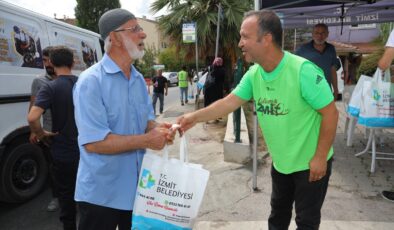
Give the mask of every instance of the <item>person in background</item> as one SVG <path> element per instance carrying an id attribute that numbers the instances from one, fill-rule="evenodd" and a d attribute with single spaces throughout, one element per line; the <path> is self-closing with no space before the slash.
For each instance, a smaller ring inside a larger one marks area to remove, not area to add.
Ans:
<path id="1" fill-rule="evenodd" d="M 178 84 L 180 91 L 180 97 L 181 105 L 183 106 L 185 102 L 187 105 L 188 101 L 188 83 L 189 81 L 192 85 L 191 77 L 190 79 L 186 70 L 186 66 L 183 66 L 181 71 L 179 72 L 178 73 Z"/>
<path id="2" fill-rule="evenodd" d="M 152 102 L 154 111 L 154 114 L 156 114 L 156 105 L 157 99 L 159 99 L 160 107 L 160 114 L 164 113 L 163 112 L 164 106 L 164 96 L 167 96 L 168 94 L 168 82 L 166 78 L 162 76 L 162 70 L 160 69 L 156 71 L 156 76 L 152 78 L 152 84 L 153 88 L 152 92 L 153 92 L 152 98 Z"/>
<path id="3" fill-rule="evenodd" d="M 177 118 L 177 123 L 181 125 L 181 130 L 185 131 L 192 127 L 198 122 L 213 120 L 228 114 L 253 98 L 256 103 L 256 110 L 262 132 L 272 159 L 271 176 L 272 180 L 271 213 L 268 221 L 269 229 L 288 229 L 291 220 L 292 210 L 294 203 L 296 216 L 295 220 L 298 229 L 319 229 L 321 217 L 321 210 L 327 190 L 331 170 L 333 151 L 332 145 L 335 137 L 338 115 L 332 93 L 320 69 L 310 61 L 282 50 L 281 46 L 282 38 L 282 26 L 279 18 L 273 11 L 264 10 L 247 12 L 241 25 L 239 46 L 247 62 L 255 63 L 243 77 L 240 83 L 229 95 L 205 108 L 186 114 Z"/>
<path id="4" fill-rule="evenodd" d="M 29 111 L 34 104 L 38 93 L 41 88 L 48 83 L 56 78 L 56 74 L 55 74 L 53 66 L 49 60 L 49 52 L 52 47 L 48 46 L 49 47 L 44 48 L 42 52 L 42 58 L 44 67 L 46 72 L 45 75 L 37 77 L 33 81 L 31 87 L 31 95 L 29 107 Z M 47 211 L 50 212 L 56 211 L 59 207 L 56 188 L 54 182 L 52 166 L 52 157 L 50 153 L 50 149 L 46 146 L 41 144 L 40 147 L 46 152 L 49 159 L 49 182 L 52 193 L 52 198 L 47 207 Z M 44 112 L 43 117 L 43 126 L 44 130 L 52 131 L 52 121 L 50 108 Z M 29 139 L 32 144 L 39 144 L 36 134 L 31 131 Z"/>
<path id="5" fill-rule="evenodd" d="M 75 109 L 75 116 L 79 134 L 78 141 L 80 152 L 80 160 L 77 177 L 75 196 L 79 208 L 80 216 L 78 230 L 131 230 L 132 212 L 142 160 L 147 148 L 157 150 L 161 149 L 167 144 L 171 144 L 176 132 L 170 130 L 171 124 L 167 123 L 156 123 L 151 100 L 149 96 L 143 76 L 135 69 L 133 62 L 143 57 L 144 53 L 144 41 L 146 35 L 133 14 L 124 9 L 116 8 L 105 12 L 100 18 L 98 23 L 99 31 L 104 42 L 105 55 L 98 63 L 81 73 L 73 93 Z"/>
<path id="6" fill-rule="evenodd" d="M 225 71 L 222 58 L 219 57 L 215 58 L 212 64 L 213 65 L 209 67 L 210 69 L 210 73 L 207 77 L 212 79 L 207 79 L 205 84 L 204 87 L 204 106 L 206 107 L 218 100 L 223 98 L 223 85 L 225 77 Z"/>
<path id="7" fill-rule="evenodd" d="M 76 76 L 72 75 L 71 70 L 74 62 L 72 49 L 62 46 L 56 46 L 51 49 L 50 54 L 50 61 L 54 67 L 57 78 L 41 88 L 31 109 L 28 115 L 28 119 L 29 125 L 32 131 L 41 142 L 48 144 L 52 142 L 50 146 L 53 160 L 53 172 L 55 181 L 55 185 L 57 189 L 60 208 L 60 220 L 63 224 L 63 230 L 76 230 L 76 204 L 74 200 L 75 183 L 79 159 L 79 152 L 77 138 L 78 134 L 74 118 L 74 110 L 72 94 L 72 90 L 74 85 L 77 80 Z M 40 119 L 43 113 L 49 108 L 51 109 L 52 119 L 52 132 L 45 130 L 41 127 Z"/>
<path id="8" fill-rule="evenodd" d="M 386 70 L 390 68 L 394 58 L 394 29 L 390 34 L 390 35 L 385 46 L 385 50 L 383 55 L 378 62 L 378 67 L 383 70 Z M 394 191 L 387 191 L 385 190 L 381 192 L 383 198 L 392 202 L 394 202 Z M 394 79 L 392 76 L 391 81 L 393 83 L 394 83 Z"/>
<path id="9" fill-rule="evenodd" d="M 357 71 L 361 63 L 362 59 L 362 55 L 360 54 L 350 53 L 348 59 L 348 69 L 347 77 L 348 78 L 344 79 L 346 85 L 356 84 L 357 82 Z"/>
<path id="10" fill-rule="evenodd" d="M 331 44 L 325 41 L 329 34 L 328 28 L 326 24 L 316 24 L 313 29 L 312 34 L 312 41 L 301 46 L 296 52 L 296 54 L 307 59 L 311 61 L 323 70 L 326 80 L 332 88 L 335 101 L 338 97 L 337 75 L 336 71 L 340 64 L 337 58 L 335 47 Z"/>

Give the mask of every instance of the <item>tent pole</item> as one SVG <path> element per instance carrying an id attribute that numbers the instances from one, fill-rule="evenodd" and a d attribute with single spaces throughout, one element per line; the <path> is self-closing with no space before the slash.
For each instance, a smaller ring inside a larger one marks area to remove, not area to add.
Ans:
<path id="1" fill-rule="evenodd" d="M 293 50 L 295 53 L 296 49 L 296 44 L 297 34 L 297 30 L 295 27 L 294 32 L 294 39 Z"/>
<path id="2" fill-rule="evenodd" d="M 253 167 L 252 184 L 252 188 L 254 192 L 258 191 L 257 182 L 257 129 L 258 131 L 257 124 L 258 124 L 256 110 L 256 105 L 254 101 L 253 106 L 253 151 L 252 155 L 253 159 Z M 260 0 L 255 0 L 255 10 L 260 10 Z"/>
<path id="3" fill-rule="evenodd" d="M 254 10 L 258 11 L 259 9 L 260 11 L 260 0 L 254 0 Z"/>

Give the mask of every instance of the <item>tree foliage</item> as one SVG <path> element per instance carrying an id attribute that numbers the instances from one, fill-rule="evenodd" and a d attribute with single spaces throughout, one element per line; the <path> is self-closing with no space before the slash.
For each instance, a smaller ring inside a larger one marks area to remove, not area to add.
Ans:
<path id="1" fill-rule="evenodd" d="M 165 65 L 165 70 L 168 71 L 178 71 L 183 67 L 181 66 L 185 66 L 189 69 L 195 69 L 195 59 L 187 60 L 185 59 L 186 55 L 186 51 L 183 49 L 177 50 L 176 46 L 171 46 L 165 49 L 166 50 L 161 51 L 158 57 L 159 59 L 159 63 Z M 203 66 L 201 60 L 199 60 L 200 67 Z"/>
<path id="2" fill-rule="evenodd" d="M 373 76 L 373 75 L 377 68 L 377 64 L 384 52 L 384 47 L 392 29 L 393 28 L 392 23 L 384 23 L 380 25 L 380 34 L 378 38 L 374 40 L 374 44 L 378 45 L 379 49 L 372 53 L 373 54 L 365 55 L 358 70 L 358 74 L 357 75 L 358 77 L 362 74 L 369 76 Z"/>
<path id="3" fill-rule="evenodd" d="M 154 46 L 150 46 L 145 49 L 145 54 L 141 60 L 138 60 L 134 63 L 136 67 L 142 75 L 146 78 L 149 77 L 147 78 L 153 77 L 155 73 L 153 67 L 154 64 L 156 64 L 156 58 L 158 54 L 158 53 L 155 47 Z"/>
<path id="4" fill-rule="evenodd" d="M 75 8 L 75 14 L 77 21 L 77 26 L 99 33 L 98 26 L 98 21 L 102 14 L 111 9 L 117 8 L 121 7 L 119 0 L 77 0 L 77 5 Z"/>
<path id="5" fill-rule="evenodd" d="M 252 9 L 252 0 L 246 0 L 242 1 L 238 0 L 157 0 L 151 4 L 151 11 L 157 12 L 166 6 L 170 14 L 160 17 L 158 21 L 160 29 L 173 40 L 178 50 L 182 47 L 184 48 L 187 60 L 192 60 L 195 56 L 195 50 L 194 46 L 182 44 L 182 23 L 196 22 L 197 26 L 197 37 L 200 57 L 204 59 L 208 56 L 214 56 L 216 39 L 216 31 L 218 23 L 218 4 L 221 3 L 222 9 L 222 15 L 220 23 L 219 55 L 234 62 L 240 53 L 238 47 L 240 27 L 244 13 Z"/>

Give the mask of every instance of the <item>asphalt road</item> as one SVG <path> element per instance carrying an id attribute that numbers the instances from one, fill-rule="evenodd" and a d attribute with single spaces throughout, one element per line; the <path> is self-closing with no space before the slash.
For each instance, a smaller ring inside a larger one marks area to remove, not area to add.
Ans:
<path id="1" fill-rule="evenodd" d="M 12 204 L 0 203 L 0 229 L 3 230 L 61 230 L 62 228 L 61 222 L 58 219 L 59 211 L 53 212 L 47 212 L 46 208 L 51 198 L 51 194 L 49 189 L 47 189 L 33 199 L 23 204 Z"/>

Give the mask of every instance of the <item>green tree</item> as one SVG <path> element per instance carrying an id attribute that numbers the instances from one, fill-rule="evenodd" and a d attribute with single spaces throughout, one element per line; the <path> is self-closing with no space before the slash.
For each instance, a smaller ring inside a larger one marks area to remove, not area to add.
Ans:
<path id="1" fill-rule="evenodd" d="M 168 71 L 179 71 L 182 67 L 184 64 L 187 68 L 191 69 L 195 69 L 195 64 L 194 59 L 190 60 L 185 60 L 186 55 L 186 51 L 183 49 L 177 50 L 176 46 L 171 46 L 161 51 L 158 57 L 159 59 L 159 63 L 165 65 L 165 69 Z M 201 63 L 201 60 L 199 60 L 199 63 Z"/>
<path id="2" fill-rule="evenodd" d="M 141 60 L 137 60 L 135 63 L 135 65 L 136 67 L 145 78 L 151 78 L 155 73 L 153 67 L 154 63 L 155 64 L 157 63 L 155 61 L 158 54 L 158 53 L 155 47 L 153 46 L 149 47 L 146 47 L 145 52 L 145 54 Z"/>
<path id="3" fill-rule="evenodd" d="M 238 47 L 240 27 L 244 13 L 252 9 L 252 0 L 247 0 L 243 1 L 237 0 L 157 0 L 152 3 L 151 8 L 152 12 L 157 12 L 163 8 L 167 7 L 169 14 L 160 17 L 158 21 L 159 27 L 163 33 L 171 38 L 177 47 L 178 52 L 182 46 L 185 53 L 185 59 L 192 60 L 195 56 L 195 48 L 194 44 L 182 44 L 182 23 L 196 22 L 197 26 L 197 33 L 199 50 L 199 55 L 204 59 L 209 56 L 214 57 L 216 37 L 218 4 L 221 3 L 222 9 L 222 18 L 220 24 L 219 55 L 233 63 L 240 54 Z"/>
<path id="4" fill-rule="evenodd" d="M 374 40 L 373 43 L 377 45 L 379 48 L 372 53 L 364 56 L 360 66 L 358 70 L 357 78 L 358 78 L 363 74 L 369 76 L 373 76 L 373 75 L 377 68 L 377 64 L 384 52 L 384 47 L 387 41 L 391 31 L 393 27 L 393 23 L 384 23 L 380 24 L 380 33 L 379 37 Z"/>
<path id="5" fill-rule="evenodd" d="M 119 0 L 77 0 L 77 5 L 75 8 L 75 14 L 77 21 L 77 26 L 99 33 L 98 27 L 98 23 L 100 16 L 108 10 L 121 7 Z"/>
<path id="6" fill-rule="evenodd" d="M 159 57 L 159 63 L 165 65 L 166 70 L 173 71 L 177 70 L 179 69 L 180 61 L 184 58 L 179 56 L 181 56 L 176 53 L 176 48 L 175 46 L 171 46 L 160 52 Z"/>

